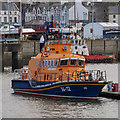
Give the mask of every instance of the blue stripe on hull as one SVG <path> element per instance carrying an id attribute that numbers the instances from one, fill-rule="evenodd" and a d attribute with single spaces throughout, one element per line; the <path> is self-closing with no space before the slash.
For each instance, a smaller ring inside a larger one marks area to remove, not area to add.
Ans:
<path id="1" fill-rule="evenodd" d="M 92 84 L 94 85 L 87 84 L 87 81 L 85 85 L 81 85 L 82 82 L 78 82 L 70 83 L 69 81 L 69 84 L 64 83 L 60 83 L 56 85 L 48 85 L 50 86 L 39 88 L 41 87 L 37 88 L 30 88 L 30 86 L 28 87 L 23 86 L 23 88 L 19 87 L 21 88 L 16 87 L 18 88 L 13 87 L 14 90 L 15 88 L 15 92 L 29 93 L 34 94 L 52 95 L 62 96 L 66 97 L 64 96 L 73 97 L 71 96 L 76 97 L 97 97 L 98 95 L 101 91 L 105 84 L 101 85 L 97 83 L 99 82 L 93 83 Z M 28 86 L 27 84 L 26 86 Z M 96 85 L 97 84 L 99 85 Z M 55 86 L 57 87 L 54 87 Z"/>

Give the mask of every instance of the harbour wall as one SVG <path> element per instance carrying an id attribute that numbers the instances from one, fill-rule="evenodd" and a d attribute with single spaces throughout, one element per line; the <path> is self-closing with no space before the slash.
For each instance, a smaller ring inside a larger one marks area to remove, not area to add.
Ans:
<path id="1" fill-rule="evenodd" d="M 86 42 L 88 46 L 89 52 L 92 54 L 115 54 L 116 58 L 116 59 L 120 61 L 120 40 L 87 40 L 87 42 Z M 23 65 L 27 65 L 32 56 L 36 56 L 39 53 L 40 49 L 40 42 L 36 40 L 31 40 L 33 41 L 22 41 L 21 44 L 22 57 Z M 12 64 L 12 53 L 10 52 L 4 52 L 4 64 L 5 68 L 7 66 L 11 66 Z"/>

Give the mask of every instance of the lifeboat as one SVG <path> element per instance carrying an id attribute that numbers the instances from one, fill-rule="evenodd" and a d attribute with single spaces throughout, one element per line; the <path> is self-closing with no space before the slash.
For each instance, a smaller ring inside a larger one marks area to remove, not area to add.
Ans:
<path id="1" fill-rule="evenodd" d="M 86 71 L 85 68 L 85 60 L 84 56 L 77 55 L 72 53 L 72 40 L 66 40 L 68 39 L 64 40 L 50 40 L 46 41 L 43 48 L 42 47 L 42 52 L 37 55 L 36 57 L 32 57 L 32 58 L 29 62 L 28 69 L 26 70 L 22 69 L 14 71 L 16 75 L 12 81 L 12 88 L 14 91 L 14 93 L 28 94 L 40 96 L 51 97 L 71 98 L 86 99 L 96 99 L 98 95 L 102 90 L 103 87 L 107 84 L 106 79 L 106 71 L 94 70 Z"/>

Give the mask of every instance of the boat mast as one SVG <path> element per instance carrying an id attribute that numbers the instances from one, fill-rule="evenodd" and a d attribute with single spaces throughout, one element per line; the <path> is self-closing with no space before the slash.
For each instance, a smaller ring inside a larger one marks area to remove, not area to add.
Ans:
<path id="1" fill-rule="evenodd" d="M 94 0 L 93 0 L 92 5 L 92 41 L 93 39 L 93 28 L 94 16 Z"/>
<path id="2" fill-rule="evenodd" d="M 8 0 L 8 17 L 9 29 L 9 34 L 10 32 L 10 9 L 9 5 L 10 1 Z"/>
<path id="3" fill-rule="evenodd" d="M 22 40 L 22 5 L 21 0 L 20 1 L 20 40 Z"/>
<path id="4" fill-rule="evenodd" d="M 74 1 L 74 13 L 75 25 L 75 29 L 76 27 L 76 1 Z M 75 34 L 75 40 L 76 38 L 76 32 Z"/>

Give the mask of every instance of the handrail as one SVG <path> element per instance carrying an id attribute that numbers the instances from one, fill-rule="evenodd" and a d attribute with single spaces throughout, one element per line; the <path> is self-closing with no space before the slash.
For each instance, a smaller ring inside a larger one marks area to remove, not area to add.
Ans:
<path id="1" fill-rule="evenodd" d="M 81 81 L 107 81 L 106 72 L 107 71 L 93 70 L 88 70 L 86 71 L 63 71 L 65 72 L 61 71 L 60 73 L 39 73 L 40 81 L 48 81 L 52 82 L 51 81 L 55 82 L 59 81 L 60 82 L 67 81 L 69 82 L 70 80 Z M 33 78 L 30 70 L 26 69 L 18 69 L 14 70 L 14 79 L 24 79 L 22 78 L 24 74 L 25 75 L 28 77 L 24 77 L 25 79 L 29 79 L 30 81 L 32 80 L 36 80 L 34 79 Z M 25 70 L 26 72 L 27 73 L 23 74 L 24 72 Z"/>

